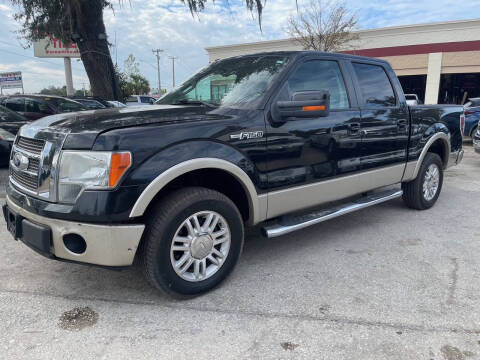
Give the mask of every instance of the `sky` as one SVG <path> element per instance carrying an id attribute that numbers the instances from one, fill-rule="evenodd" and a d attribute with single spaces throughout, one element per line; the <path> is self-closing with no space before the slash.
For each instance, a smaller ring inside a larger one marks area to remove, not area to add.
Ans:
<path id="1" fill-rule="evenodd" d="M 134 54 L 139 64 L 140 71 L 149 81 L 152 88 L 158 87 L 156 59 L 151 49 L 164 49 L 161 58 L 161 76 L 162 88 L 172 89 L 172 61 L 168 58 L 172 56 L 178 57 L 175 63 L 175 76 L 177 85 L 209 63 L 205 47 L 286 38 L 285 27 L 287 18 L 296 12 L 295 0 L 266 0 L 262 21 L 262 31 L 260 31 L 256 14 L 251 14 L 246 8 L 243 0 L 230 0 L 228 6 L 226 0 L 208 1 L 205 10 L 197 16 L 192 17 L 191 13 L 180 0 L 141 0 L 119 1 L 113 0 L 113 11 L 105 8 L 104 19 L 110 43 L 116 45 L 111 48 L 112 59 L 122 68 L 125 60 L 129 54 Z M 347 0 L 347 7 L 358 16 L 358 29 L 370 29 L 382 27 L 480 18 L 480 0 L 474 0 L 459 2 L 454 0 Z M 19 25 L 12 16 L 17 10 L 9 0 L 0 0 L 0 17 L 2 25 L 0 29 L 0 72 L 11 71 L 22 71 L 23 75 L 25 92 L 34 93 L 49 85 L 63 86 L 65 82 L 63 59 L 49 58 L 34 58 L 33 47 L 25 48 L 28 44 L 18 35 Z M 89 88 L 89 83 L 81 61 L 73 58 L 72 63 L 74 89 Z M 300 8 L 307 6 L 310 0 L 297 0 Z"/>

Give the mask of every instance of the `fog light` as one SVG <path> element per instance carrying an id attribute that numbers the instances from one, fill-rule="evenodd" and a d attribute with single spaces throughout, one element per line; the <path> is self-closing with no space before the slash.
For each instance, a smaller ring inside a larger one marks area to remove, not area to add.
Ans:
<path id="1" fill-rule="evenodd" d="M 83 237 L 77 234 L 67 234 L 63 236 L 63 241 L 66 248 L 70 251 L 76 254 L 81 254 L 85 252 L 87 247 L 86 241 L 85 241 Z"/>

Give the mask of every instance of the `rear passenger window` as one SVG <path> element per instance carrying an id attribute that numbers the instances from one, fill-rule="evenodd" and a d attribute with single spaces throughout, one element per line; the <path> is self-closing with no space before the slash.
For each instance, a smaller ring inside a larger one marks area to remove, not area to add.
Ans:
<path id="1" fill-rule="evenodd" d="M 349 108 L 349 102 L 343 77 L 338 64 L 336 61 L 322 60 L 315 60 L 302 63 L 288 81 L 289 92 L 290 98 L 296 91 L 319 90 L 328 90 L 330 94 L 330 109 L 342 109 Z"/>
<path id="2" fill-rule="evenodd" d="M 383 107 L 394 106 L 397 104 L 392 86 L 383 67 L 376 65 L 357 63 L 352 63 L 354 69 L 360 86 L 361 94 L 363 100 L 362 104 L 371 107 Z"/>

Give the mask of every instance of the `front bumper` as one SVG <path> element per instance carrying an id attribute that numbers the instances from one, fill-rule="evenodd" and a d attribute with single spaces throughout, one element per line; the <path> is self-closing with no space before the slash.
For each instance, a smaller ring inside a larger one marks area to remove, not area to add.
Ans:
<path id="1" fill-rule="evenodd" d="M 473 144 L 474 150 L 478 153 L 480 153 L 480 136 L 478 132 L 474 135 L 473 140 Z"/>
<path id="2" fill-rule="evenodd" d="M 54 219 L 41 216 L 30 212 L 17 205 L 7 197 L 6 207 L 17 215 L 21 221 L 17 222 L 27 230 L 18 232 L 18 238 L 27 245 L 36 251 L 48 257 L 96 265 L 117 267 L 128 266 L 132 264 L 138 246 L 145 227 L 145 225 L 101 225 Z M 70 234 L 80 235 L 85 241 L 86 247 L 82 253 L 76 253 L 71 251 L 65 246 L 64 237 Z"/>

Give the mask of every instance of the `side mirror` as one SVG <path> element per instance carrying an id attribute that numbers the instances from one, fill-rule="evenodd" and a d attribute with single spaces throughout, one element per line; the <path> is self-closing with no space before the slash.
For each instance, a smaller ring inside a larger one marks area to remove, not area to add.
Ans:
<path id="1" fill-rule="evenodd" d="M 329 115 L 330 105 L 330 93 L 326 90 L 311 90 L 307 91 L 303 91 L 295 92 L 292 97 L 292 100 L 288 101 L 278 101 L 276 105 L 277 105 L 278 112 L 281 118 L 284 119 L 291 117 L 306 118 L 310 118 L 325 117 Z"/>

